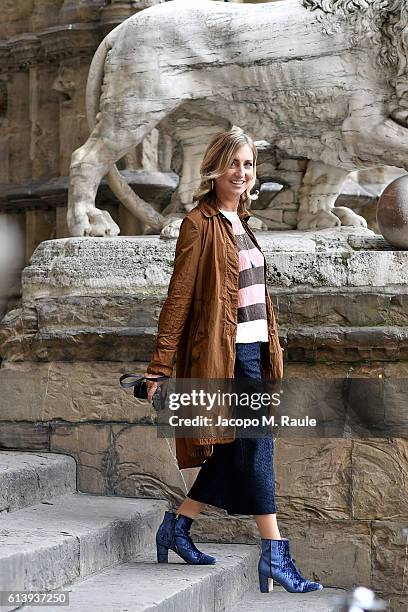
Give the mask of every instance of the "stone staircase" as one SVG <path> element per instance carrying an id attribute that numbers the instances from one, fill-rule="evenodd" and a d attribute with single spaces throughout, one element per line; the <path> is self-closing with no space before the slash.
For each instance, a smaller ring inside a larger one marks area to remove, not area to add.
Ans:
<path id="1" fill-rule="evenodd" d="M 261 595 L 258 590 L 256 568 L 259 555 L 258 546 L 250 545 L 206 544 L 202 547 L 220 561 L 214 566 L 190 566 L 171 551 L 168 564 L 157 565 L 155 553 L 155 533 L 169 504 L 166 500 L 125 498 L 83 494 L 76 491 L 76 463 L 72 457 L 61 454 L 2 451 L 0 455 L 0 591 L 69 591 L 69 612 L 119 612 L 132 611 L 182 612 L 189 609 L 193 612 L 249 611 L 278 610 L 282 612 L 334 612 L 337 608 L 336 599 L 343 591 L 326 587 L 322 592 L 305 595 L 288 594 L 279 586 L 271 593 Z M 21 610 L 38 612 L 38 606 L 0 605 L 2 611 Z M 47 605 L 48 612 L 58 612 L 62 606 Z"/>

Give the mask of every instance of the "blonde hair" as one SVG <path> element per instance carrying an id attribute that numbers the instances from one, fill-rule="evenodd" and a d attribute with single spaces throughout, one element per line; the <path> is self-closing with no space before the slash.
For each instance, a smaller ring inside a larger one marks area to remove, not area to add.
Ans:
<path id="1" fill-rule="evenodd" d="M 201 181 L 200 185 L 193 197 L 193 201 L 201 200 L 208 202 L 215 202 L 215 186 L 213 181 L 224 174 L 230 167 L 239 148 L 244 145 L 249 145 L 253 153 L 253 165 L 254 175 L 246 190 L 240 197 L 237 213 L 247 213 L 247 206 L 249 207 L 252 199 L 257 199 L 249 194 L 256 183 L 256 163 L 258 155 L 257 149 L 253 141 L 241 128 L 235 126 L 228 131 L 222 132 L 216 135 L 209 145 L 205 153 L 200 167 Z"/>

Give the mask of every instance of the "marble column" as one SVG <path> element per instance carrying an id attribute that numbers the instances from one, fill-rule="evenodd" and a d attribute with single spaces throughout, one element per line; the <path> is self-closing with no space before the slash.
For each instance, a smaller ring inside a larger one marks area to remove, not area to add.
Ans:
<path id="1" fill-rule="evenodd" d="M 9 175 L 8 179 L 10 183 L 18 183 L 31 180 L 32 172 L 30 155 L 26 153 L 30 151 L 31 133 L 30 104 L 30 80 L 28 71 L 21 71 L 9 74 L 8 83 L 8 129 Z"/>
<path id="2" fill-rule="evenodd" d="M 85 91 L 90 61 L 84 57 L 68 57 L 60 62 L 58 73 L 52 85 L 53 90 L 59 93 L 59 137 L 60 143 L 59 172 L 60 176 L 67 176 L 69 172 L 70 161 L 72 152 L 83 144 L 89 136 L 89 129 L 86 118 L 85 105 Z"/>
<path id="3" fill-rule="evenodd" d="M 42 66 L 34 65 L 29 68 L 29 101 L 30 109 L 29 113 L 31 129 L 30 142 L 30 155 L 32 170 L 32 179 L 45 179 L 59 174 L 59 109 L 60 103 L 58 93 L 51 88 L 57 75 L 58 67 L 54 64 L 46 64 Z"/>

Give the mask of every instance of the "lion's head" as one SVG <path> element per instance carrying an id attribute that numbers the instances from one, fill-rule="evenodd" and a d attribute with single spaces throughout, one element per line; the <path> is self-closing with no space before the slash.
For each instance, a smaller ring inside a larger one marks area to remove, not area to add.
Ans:
<path id="1" fill-rule="evenodd" d="M 375 61 L 382 70 L 388 70 L 391 86 L 395 89 L 399 107 L 392 110 L 393 119 L 408 126 L 408 0 L 301 0 L 304 7 L 310 11 L 316 11 L 317 19 L 321 22 L 325 33 L 329 35 L 340 29 L 345 22 L 353 26 L 352 40 L 355 45 L 370 45 L 375 52 Z"/>
<path id="2" fill-rule="evenodd" d="M 407 27 L 408 0 L 302 0 L 302 5 L 310 11 L 316 11 L 317 19 L 322 23 L 325 33 L 330 34 L 340 29 L 345 22 L 352 25 L 354 30 L 354 43 L 362 42 L 369 43 L 377 52 L 377 63 L 384 67 L 394 67 L 399 65 L 400 59 L 397 47 L 402 31 Z"/>

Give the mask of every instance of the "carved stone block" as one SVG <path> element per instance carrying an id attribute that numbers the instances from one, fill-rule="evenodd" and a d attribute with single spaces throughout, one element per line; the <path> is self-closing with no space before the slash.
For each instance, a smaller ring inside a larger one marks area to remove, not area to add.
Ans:
<path id="1" fill-rule="evenodd" d="M 50 450 L 63 452 L 71 455 L 76 459 L 78 468 L 78 489 L 83 492 L 139 497 L 167 498 L 178 504 L 187 492 L 187 483 L 182 473 L 176 465 L 174 441 L 166 438 L 158 438 L 156 428 L 149 426 L 131 425 L 127 423 L 121 424 L 70 424 L 52 424 L 50 440 Z"/>
<path id="2" fill-rule="evenodd" d="M 351 459 L 352 471 L 352 514 L 355 519 L 387 519 L 392 521 L 404 519 L 408 522 L 408 440 L 404 438 L 383 439 L 353 440 Z"/>
<path id="3" fill-rule="evenodd" d="M 395 521 L 374 521 L 372 524 L 372 577 L 373 583 L 378 591 L 382 593 L 393 594 L 403 594 L 403 589 L 406 590 L 407 554 L 407 537 L 402 535 L 402 529 L 406 527 L 406 521 L 401 522 Z"/>
<path id="4" fill-rule="evenodd" d="M 318 439 L 302 438 L 294 440 L 286 437 L 275 441 L 276 503 L 279 515 L 283 518 L 298 518 L 299 522 L 314 518 L 329 521 L 352 518 L 350 503 L 351 471 L 351 458 L 352 444 L 350 440 L 344 439 Z"/>

